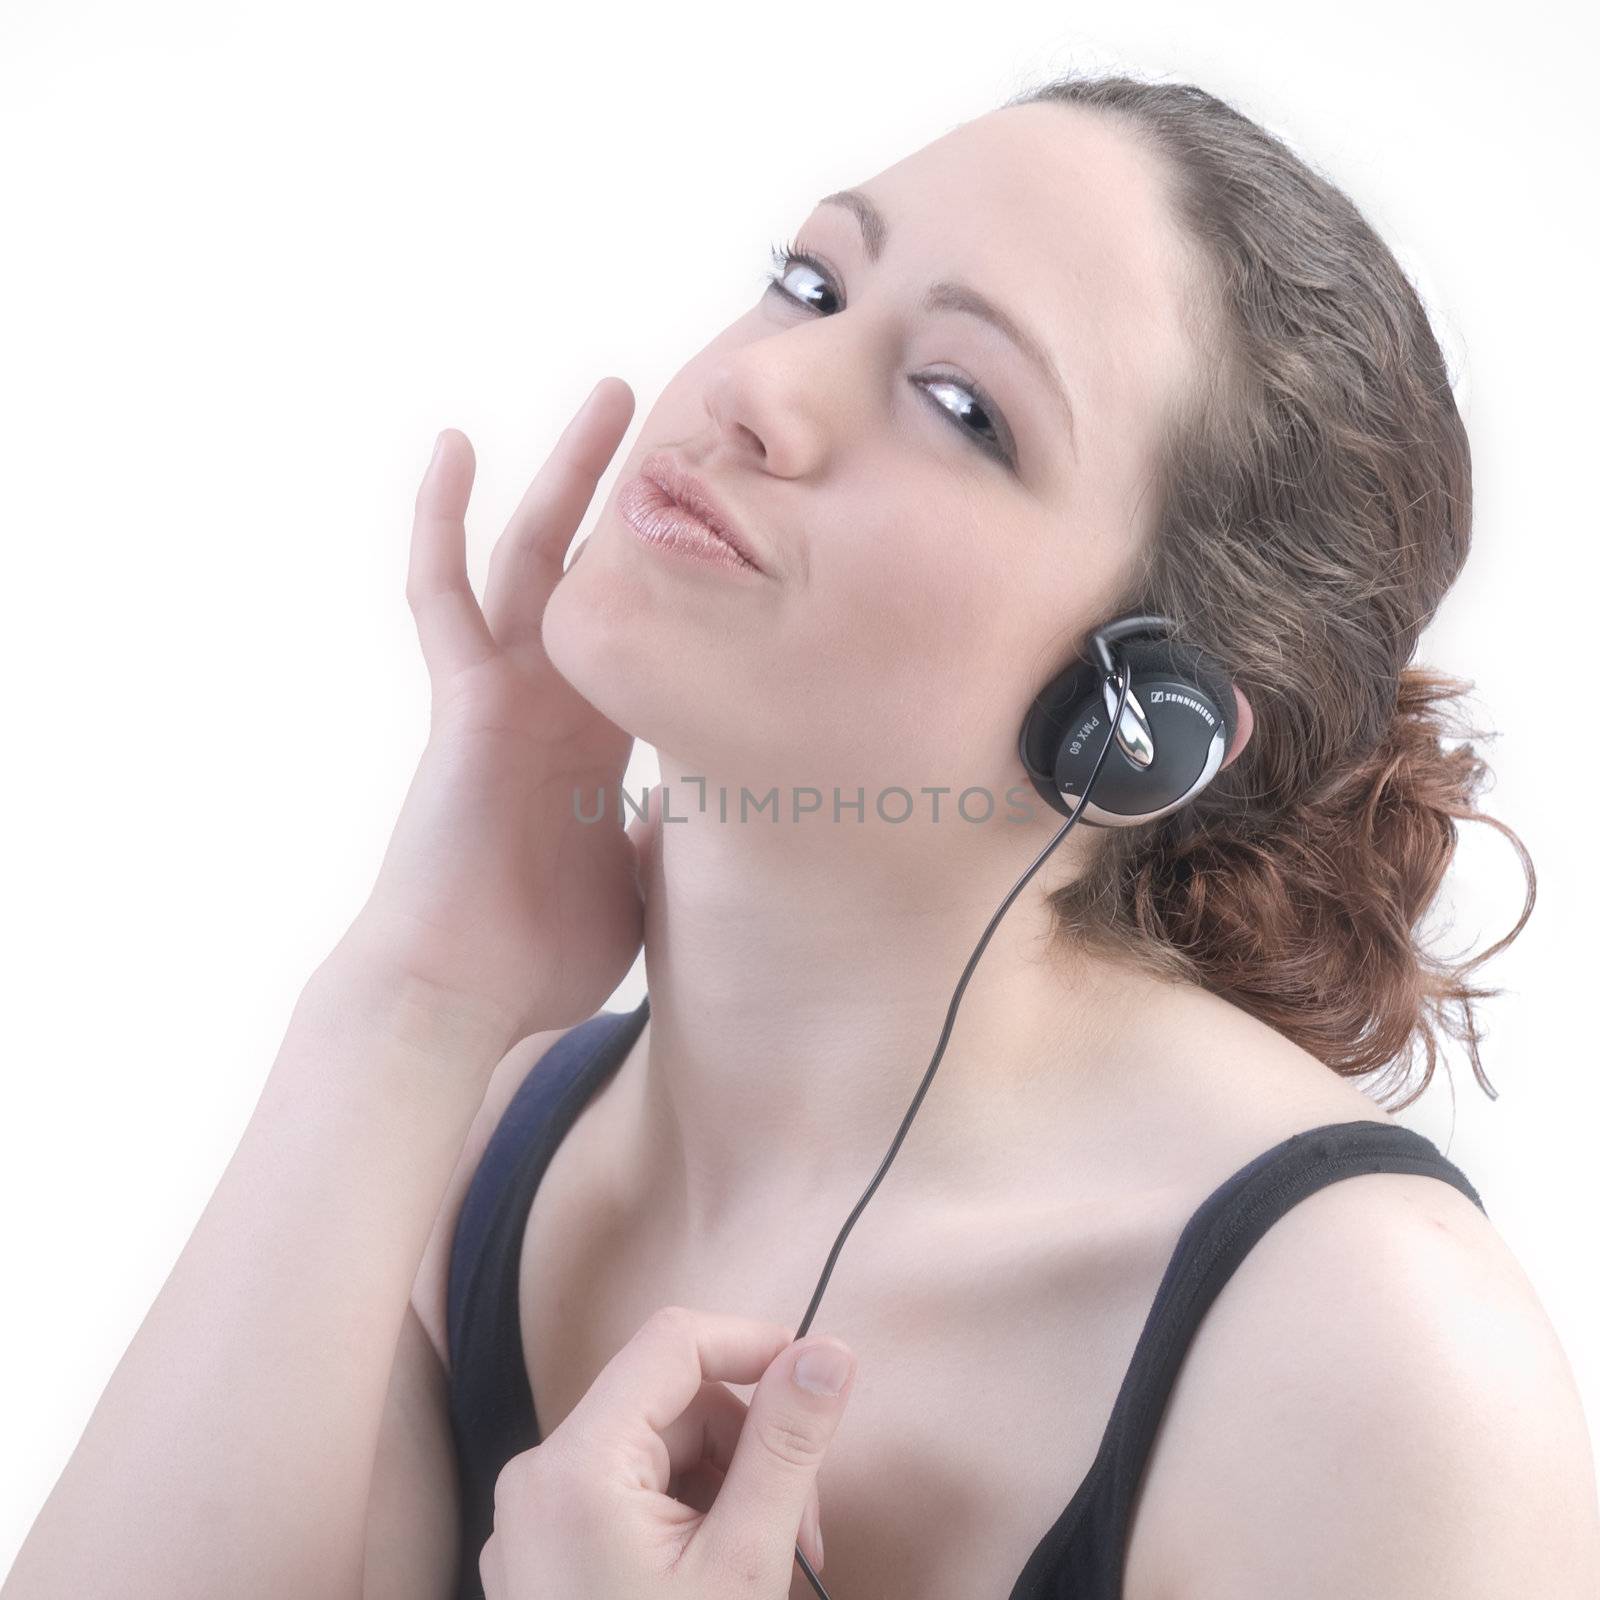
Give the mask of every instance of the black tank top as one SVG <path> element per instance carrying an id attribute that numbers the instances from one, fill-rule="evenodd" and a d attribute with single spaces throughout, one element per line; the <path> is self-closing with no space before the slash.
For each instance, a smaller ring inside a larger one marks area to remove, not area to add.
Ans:
<path id="1" fill-rule="evenodd" d="M 1009 1593 L 1011 1600 L 1121 1600 L 1126 1540 L 1141 1474 L 1185 1352 L 1207 1308 L 1256 1241 L 1297 1202 L 1335 1180 L 1375 1171 L 1433 1175 L 1453 1185 L 1483 1210 L 1483 1203 L 1466 1177 L 1425 1136 L 1398 1124 L 1357 1120 L 1304 1130 L 1263 1152 L 1221 1184 L 1191 1215 L 1168 1262 L 1089 1472 L 1031 1554 Z M 459 1213 L 448 1272 L 449 1407 L 460 1478 L 462 1526 L 457 1600 L 484 1600 L 477 1559 L 492 1530 L 494 1481 L 507 1460 L 541 1442 L 522 1347 L 518 1282 L 523 1237 L 535 1190 L 553 1154 L 581 1112 L 619 1067 L 648 1017 L 648 996 L 632 1013 L 602 1012 L 566 1032 L 530 1070 L 491 1136 Z"/>

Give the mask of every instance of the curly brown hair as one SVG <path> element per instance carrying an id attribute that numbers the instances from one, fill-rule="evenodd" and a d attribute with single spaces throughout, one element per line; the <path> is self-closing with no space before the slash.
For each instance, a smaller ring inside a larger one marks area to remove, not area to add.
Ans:
<path id="1" fill-rule="evenodd" d="M 1404 1089 L 1420 1043 L 1425 1070 L 1392 1111 L 1413 1103 L 1433 1078 L 1441 1032 L 1466 1043 L 1477 1082 L 1498 1099 L 1482 1068 L 1473 1002 L 1502 991 L 1471 986 L 1467 976 L 1521 933 L 1536 900 L 1534 865 L 1517 834 L 1476 807 L 1489 770 L 1469 741 L 1496 737 L 1470 724 L 1457 705 L 1473 685 L 1409 662 L 1420 634 L 1463 567 L 1470 544 L 1472 457 L 1445 361 L 1414 285 L 1351 200 L 1274 135 L 1195 85 L 1070 73 L 1004 102 L 1073 104 L 1109 115 L 1156 157 L 1170 206 L 1192 247 L 1188 310 L 1201 375 L 1164 431 L 1154 483 L 1161 515 L 1112 614 L 1159 612 L 1227 666 L 1252 703 L 1255 731 L 1244 750 L 1192 804 L 1140 828 L 1109 830 L 1087 871 L 1050 897 L 1060 936 L 1131 958 L 1153 971 L 1221 994 L 1349 1078 L 1396 1067 Z M 1458 821 L 1484 821 L 1510 838 L 1521 860 L 1528 890 L 1516 927 L 1471 961 L 1438 957 L 1418 934 L 1455 851 Z"/>

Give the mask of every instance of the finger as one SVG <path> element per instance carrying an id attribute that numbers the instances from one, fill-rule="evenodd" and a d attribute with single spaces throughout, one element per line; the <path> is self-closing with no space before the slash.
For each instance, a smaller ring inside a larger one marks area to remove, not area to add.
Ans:
<path id="1" fill-rule="evenodd" d="M 495 639 L 508 649 L 537 640 L 545 604 L 561 575 L 565 552 L 593 498 L 598 479 L 609 465 L 633 415 L 634 401 L 631 389 L 622 379 L 607 376 L 591 390 L 528 487 L 491 554 L 485 590 L 484 614 Z"/>
<path id="2" fill-rule="evenodd" d="M 437 438 L 435 451 L 417 492 L 406 589 L 429 674 L 436 689 L 451 676 L 494 652 L 496 646 L 470 585 L 465 558 L 465 514 L 475 473 L 475 459 L 469 439 L 457 429 L 444 429 Z"/>
<path id="3" fill-rule="evenodd" d="M 679 1498 L 703 1512 L 709 1510 L 722 1479 L 731 1466 L 736 1447 L 750 1411 L 746 1403 L 720 1383 L 707 1383 L 683 1414 L 662 1430 L 673 1477 L 680 1485 Z M 821 1566 L 820 1507 L 817 1485 L 813 1482 L 801 1522 L 800 1541 L 814 1567 Z"/>
<path id="4" fill-rule="evenodd" d="M 480 1586 L 484 1589 L 485 1600 L 506 1600 L 506 1586 L 503 1559 L 503 1549 L 497 1532 L 493 1530 L 481 1549 L 478 1564 L 479 1568 Z"/>
<path id="5" fill-rule="evenodd" d="M 749 1414 L 717 1498 L 695 1537 L 720 1568 L 766 1573 L 774 1592 L 790 1570 L 802 1520 L 824 1455 L 834 1435 L 853 1385 L 856 1358 L 839 1340 L 823 1337 L 806 1339 L 776 1358 L 758 1385 L 749 1407 Z M 843 1357 L 842 1383 L 837 1394 L 814 1393 L 794 1380 L 797 1361 L 817 1350 Z"/>
<path id="6" fill-rule="evenodd" d="M 697 1398 L 705 1381 L 757 1384 L 778 1354 L 792 1341 L 794 1329 L 737 1316 L 666 1306 L 652 1314 L 628 1343 L 614 1355 L 560 1425 L 595 1472 L 619 1470 L 637 1485 L 643 1461 L 646 1486 L 664 1495 L 671 1479 L 670 1459 L 663 1443 L 666 1430 Z"/>
<path id="7" fill-rule="evenodd" d="M 676 1495 L 680 1501 L 703 1514 L 712 1509 L 724 1479 L 724 1474 L 709 1463 L 703 1463 L 683 1476 Z M 820 1530 L 820 1513 L 815 1494 L 802 1519 L 797 1542 L 813 1568 L 820 1572 L 824 1566 L 824 1548 Z"/>

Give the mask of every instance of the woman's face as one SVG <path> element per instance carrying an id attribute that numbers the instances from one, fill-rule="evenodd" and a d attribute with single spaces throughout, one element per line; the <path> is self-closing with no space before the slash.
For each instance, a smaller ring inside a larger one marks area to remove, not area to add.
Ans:
<path id="1" fill-rule="evenodd" d="M 1162 412 L 1182 396 L 1191 364 L 1182 317 L 1183 251 L 1163 206 L 1154 162 L 1108 120 L 1071 108 L 1036 104 L 989 112 L 855 186 L 864 203 L 819 203 L 799 229 L 781 279 L 679 371 L 645 420 L 584 548 L 549 600 L 542 635 L 555 666 L 609 719 L 716 783 L 747 784 L 754 794 L 801 785 L 866 795 L 869 822 L 877 793 L 897 785 L 916 795 L 916 816 L 932 816 L 925 788 L 947 788 L 940 817 L 970 785 L 990 790 L 997 818 L 1023 777 L 1015 742 L 1028 702 L 1104 612 L 1152 525 L 1147 483 Z M 638 539 L 617 504 L 644 457 L 662 450 L 706 482 L 766 559 L 765 576 L 667 556 Z M 956 282 L 1008 312 L 1068 394 L 1002 330 L 967 310 L 923 306 L 932 284 Z"/>

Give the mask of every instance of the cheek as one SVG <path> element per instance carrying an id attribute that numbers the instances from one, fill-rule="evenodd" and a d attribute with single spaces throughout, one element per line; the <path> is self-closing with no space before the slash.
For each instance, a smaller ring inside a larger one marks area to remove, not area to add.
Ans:
<path id="1" fill-rule="evenodd" d="M 832 538 L 816 552 L 811 576 L 820 612 L 829 615 L 836 627 L 857 630 L 862 648 L 884 657 L 896 653 L 923 668 L 933 664 L 955 674 L 969 666 L 974 652 L 993 643 L 999 617 L 1013 609 L 1018 598 L 1016 565 L 1002 562 L 994 536 L 977 533 L 970 524 L 942 525 L 925 518 L 912 525 L 904 512 L 878 520 L 870 533 Z"/>
<path id="2" fill-rule="evenodd" d="M 964 535 L 923 527 L 915 537 L 881 535 L 814 550 L 804 636 L 821 702 L 856 706 L 863 734 L 913 741 L 925 755 L 942 763 L 970 759 L 964 752 L 974 738 L 988 746 L 1027 669 L 1011 656 L 1020 618 L 1017 581 Z"/>
<path id="3" fill-rule="evenodd" d="M 809 585 L 817 613 L 831 630 L 856 637 L 861 650 L 880 656 L 898 654 L 926 658 L 938 651 L 941 641 L 961 638 L 971 628 L 971 611 L 986 607 L 986 586 L 980 564 L 972 561 L 957 540 L 942 538 L 931 529 L 880 531 L 864 535 L 854 534 L 814 550 Z"/>

